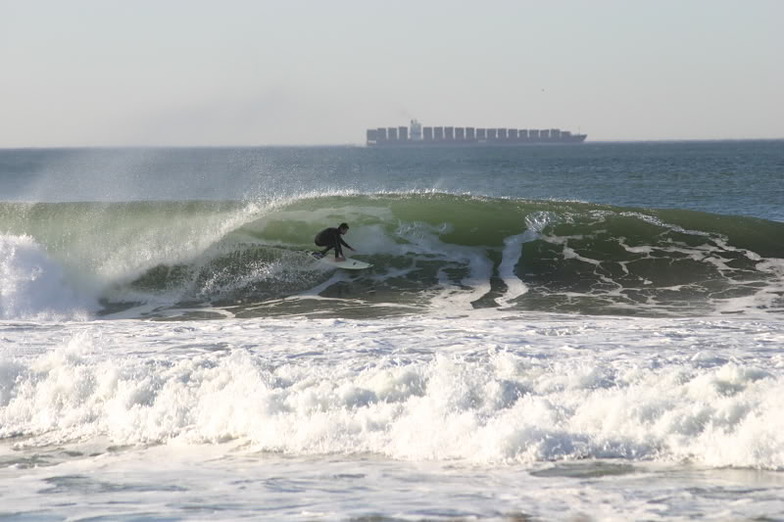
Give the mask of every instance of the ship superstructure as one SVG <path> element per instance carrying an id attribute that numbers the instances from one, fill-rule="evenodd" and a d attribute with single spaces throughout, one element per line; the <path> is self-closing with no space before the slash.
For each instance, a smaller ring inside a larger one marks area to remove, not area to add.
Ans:
<path id="1" fill-rule="evenodd" d="M 423 126 L 416 120 L 411 120 L 409 127 L 402 126 L 396 127 L 383 127 L 366 130 L 366 142 L 367 146 L 452 145 L 499 145 L 554 144 L 581 143 L 586 140 L 587 134 L 576 134 L 558 129 L 481 128 L 471 127 L 437 126 Z"/>

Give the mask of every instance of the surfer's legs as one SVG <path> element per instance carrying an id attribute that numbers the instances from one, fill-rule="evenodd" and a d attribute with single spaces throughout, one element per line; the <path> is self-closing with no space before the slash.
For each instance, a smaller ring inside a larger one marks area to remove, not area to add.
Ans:
<path id="1" fill-rule="evenodd" d="M 333 246 L 335 245 L 327 245 L 323 243 L 325 242 L 320 241 L 316 241 L 315 244 L 319 247 L 327 247 L 320 252 L 322 257 L 330 250 L 335 247 Z"/>

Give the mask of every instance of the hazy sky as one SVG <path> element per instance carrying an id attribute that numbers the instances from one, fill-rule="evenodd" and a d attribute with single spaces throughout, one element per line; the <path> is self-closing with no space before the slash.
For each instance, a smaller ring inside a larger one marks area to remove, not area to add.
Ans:
<path id="1" fill-rule="evenodd" d="M 428 125 L 536 128 L 557 128 L 588 133 L 590 140 L 784 138 L 784 0 L 470 0 L 289 0 L 271 1 L 257 0 L 0 0 L 0 147 L 120 145 L 253 145 L 362 143 L 367 127 L 406 125 L 412 117 Z"/>

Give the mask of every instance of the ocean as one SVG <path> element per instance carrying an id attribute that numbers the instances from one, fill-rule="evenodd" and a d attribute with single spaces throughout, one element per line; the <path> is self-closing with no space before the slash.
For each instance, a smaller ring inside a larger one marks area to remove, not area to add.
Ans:
<path id="1" fill-rule="evenodd" d="M 784 520 L 784 141 L 588 143 L 580 145 L 477 148 L 372 148 L 360 147 L 0 149 L 0 520 L 134 520 L 471 521 Z M 309 256 L 317 231 L 347 221 L 351 255 L 374 266 L 364 271 L 331 270 Z"/>

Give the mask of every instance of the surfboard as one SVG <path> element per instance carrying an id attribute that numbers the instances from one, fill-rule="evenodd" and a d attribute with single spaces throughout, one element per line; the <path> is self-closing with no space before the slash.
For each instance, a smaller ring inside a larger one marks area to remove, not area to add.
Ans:
<path id="1" fill-rule="evenodd" d="M 350 270 L 360 270 L 372 267 L 372 265 L 368 263 L 347 257 L 342 261 L 336 261 L 333 255 L 321 256 L 320 258 L 318 252 L 311 255 L 319 260 L 317 261 L 321 264 L 332 267 Z"/>

